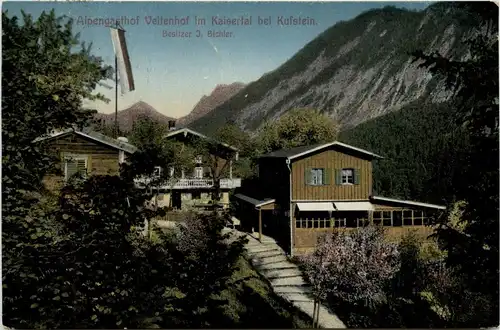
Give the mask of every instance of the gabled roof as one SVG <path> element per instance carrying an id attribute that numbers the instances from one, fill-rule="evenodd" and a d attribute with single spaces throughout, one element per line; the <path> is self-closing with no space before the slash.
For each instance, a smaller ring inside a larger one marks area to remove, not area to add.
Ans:
<path id="1" fill-rule="evenodd" d="M 398 204 L 416 206 L 443 210 L 447 210 L 445 206 L 433 204 L 418 202 L 405 200 L 401 200 L 390 198 L 378 196 L 373 196 L 369 197 L 374 201 L 387 202 Z"/>
<path id="2" fill-rule="evenodd" d="M 175 136 L 179 134 L 185 134 L 183 135 L 191 134 L 199 137 L 203 139 L 214 141 L 232 150 L 237 152 L 239 150 L 238 149 L 225 143 L 218 141 L 203 134 L 195 131 L 188 128 L 183 128 L 181 129 L 177 129 L 170 132 L 166 135 L 167 139 L 169 137 Z"/>
<path id="3" fill-rule="evenodd" d="M 62 131 L 40 137 L 34 140 L 34 142 L 37 142 L 50 140 L 63 137 L 71 134 L 75 134 L 92 140 L 106 145 L 113 148 L 124 151 L 128 153 L 133 153 L 137 151 L 137 147 L 126 142 L 118 140 L 97 132 L 87 129 L 82 130 L 78 130 L 71 128 Z"/>
<path id="4" fill-rule="evenodd" d="M 338 141 L 335 141 L 330 143 L 317 144 L 313 145 L 296 147 L 297 148 L 285 149 L 279 150 L 265 154 L 260 156 L 262 158 L 283 158 L 292 159 L 300 157 L 311 153 L 317 151 L 333 146 L 339 146 L 351 150 L 376 158 L 382 159 L 383 157 L 381 156 L 363 149 L 352 146 Z"/>

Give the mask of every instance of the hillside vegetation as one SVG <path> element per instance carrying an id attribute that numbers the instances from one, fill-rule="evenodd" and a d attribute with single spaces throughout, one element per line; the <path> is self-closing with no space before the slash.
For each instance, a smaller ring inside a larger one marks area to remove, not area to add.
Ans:
<path id="1" fill-rule="evenodd" d="M 449 202 L 453 200 L 460 185 L 463 173 L 466 156 L 469 150 L 468 135 L 462 126 L 458 124 L 456 108 L 450 103 L 435 104 L 416 101 L 400 110 L 363 123 L 354 128 L 341 132 L 339 139 L 346 143 L 370 150 L 383 156 L 385 159 L 374 161 L 374 194 L 383 196 L 413 200 L 419 200 L 441 204 Z"/>

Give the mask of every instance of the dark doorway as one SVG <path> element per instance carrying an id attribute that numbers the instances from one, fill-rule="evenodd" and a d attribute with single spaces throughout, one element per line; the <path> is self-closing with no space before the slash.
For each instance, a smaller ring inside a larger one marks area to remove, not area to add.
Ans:
<path id="1" fill-rule="evenodd" d="M 179 191 L 173 191 L 172 196 L 172 207 L 178 209 L 182 208 L 181 207 L 181 192 Z"/>

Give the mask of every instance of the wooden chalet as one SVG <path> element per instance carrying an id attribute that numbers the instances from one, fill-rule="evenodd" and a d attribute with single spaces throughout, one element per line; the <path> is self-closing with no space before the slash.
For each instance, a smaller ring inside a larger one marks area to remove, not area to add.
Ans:
<path id="1" fill-rule="evenodd" d="M 190 146 L 197 146 L 200 141 L 210 141 L 212 148 L 208 153 L 202 152 L 193 159 L 195 166 L 192 172 L 187 172 L 183 170 L 176 175 L 174 168 L 168 169 L 157 168 L 158 172 L 166 170 L 169 171 L 169 175 L 173 179 L 158 187 L 153 188 L 158 191 L 155 203 L 160 207 L 171 207 L 177 209 L 183 209 L 193 207 L 206 207 L 213 205 L 212 196 L 212 192 L 214 189 L 214 177 L 219 178 L 221 197 L 220 203 L 222 207 L 227 208 L 229 204 L 229 192 L 230 190 L 241 186 L 241 179 L 233 176 L 233 162 L 238 160 L 238 150 L 234 147 L 221 142 L 216 141 L 209 137 L 188 128 L 175 129 L 175 121 L 169 121 L 169 132 L 164 138 L 168 140 L 174 140 Z M 217 173 L 212 173 L 213 169 Z"/>
<path id="2" fill-rule="evenodd" d="M 48 190 L 54 191 L 59 189 L 63 186 L 65 182 L 78 173 L 84 176 L 91 175 L 115 175 L 119 174 L 119 165 L 126 160 L 127 156 L 135 152 L 137 148 L 129 143 L 125 137 L 115 139 L 107 136 L 100 133 L 89 130 L 83 130 L 70 129 L 62 131 L 55 132 L 39 138 L 33 142 L 42 142 L 49 143 L 49 148 L 60 157 L 61 161 L 58 165 L 59 171 L 46 175 L 43 179 L 43 183 Z"/>
<path id="3" fill-rule="evenodd" d="M 335 142 L 277 151 L 260 156 L 258 167 L 259 176 L 257 188 L 248 187 L 244 184 L 240 192 L 234 196 L 235 210 L 235 217 L 240 220 L 243 227 L 274 237 L 291 255 L 309 252 L 314 249 L 319 235 L 334 230 L 347 230 L 364 226 L 372 223 L 387 227 L 388 237 L 399 238 L 410 230 L 416 230 L 417 234 L 428 237 L 432 230 L 427 226 L 429 217 L 434 213 L 446 209 L 443 206 L 383 197 L 373 195 L 372 161 L 383 158 L 371 152 L 336 141 Z"/>

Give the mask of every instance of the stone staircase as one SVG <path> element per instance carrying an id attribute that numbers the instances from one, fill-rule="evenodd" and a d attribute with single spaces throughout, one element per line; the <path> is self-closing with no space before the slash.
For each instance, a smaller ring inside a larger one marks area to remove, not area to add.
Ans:
<path id="1" fill-rule="evenodd" d="M 275 293 L 290 302 L 295 306 L 307 314 L 312 318 L 314 307 L 313 299 L 311 295 L 311 288 L 304 280 L 302 274 L 298 266 L 288 260 L 283 250 L 278 245 L 275 240 L 264 235 L 261 242 L 252 235 L 232 229 L 226 228 L 225 232 L 231 232 L 235 237 L 244 236 L 249 240 L 245 247 L 248 257 L 255 269 L 269 281 Z M 329 311 L 326 307 L 321 305 L 319 313 L 319 325 L 323 328 L 346 328 L 342 321 L 334 314 Z"/>

